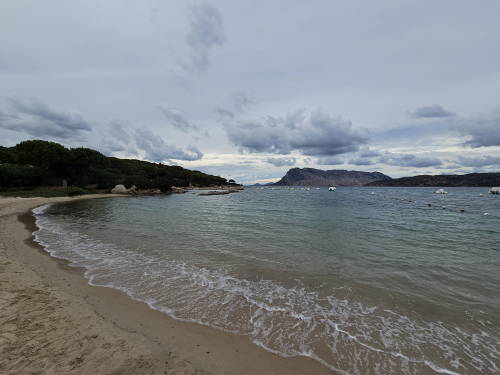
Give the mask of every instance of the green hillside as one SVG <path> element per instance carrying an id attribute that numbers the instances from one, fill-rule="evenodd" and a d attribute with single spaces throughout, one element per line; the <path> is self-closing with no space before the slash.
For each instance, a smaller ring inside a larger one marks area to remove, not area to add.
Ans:
<path id="1" fill-rule="evenodd" d="M 159 189 L 166 192 L 173 186 L 205 186 L 227 184 L 226 179 L 183 168 L 179 166 L 171 166 L 132 159 L 123 159 L 106 156 L 97 151 L 86 148 L 67 148 L 57 143 L 39 140 L 31 140 L 22 142 L 10 148 L 0 146 L 0 190 L 25 189 L 31 189 L 41 187 L 62 186 L 63 180 L 67 181 L 68 186 L 73 187 L 91 189 L 109 189 L 118 184 L 123 184 L 128 187 L 134 185 L 140 189 Z"/>

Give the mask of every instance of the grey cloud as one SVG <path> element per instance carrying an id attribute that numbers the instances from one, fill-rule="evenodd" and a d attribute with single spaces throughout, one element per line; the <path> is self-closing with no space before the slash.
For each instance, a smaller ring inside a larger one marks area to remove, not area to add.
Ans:
<path id="1" fill-rule="evenodd" d="M 362 147 L 359 152 L 359 156 L 362 158 L 367 158 L 380 156 L 381 154 L 381 152 L 372 149 L 368 147 Z"/>
<path id="2" fill-rule="evenodd" d="M 8 112 L 0 112 L 0 128 L 16 131 L 24 132 L 33 137 L 42 138 L 55 138 L 61 140 L 67 140 L 71 139 L 78 140 L 82 140 L 84 134 L 92 130 L 92 125 L 79 114 L 55 110 L 38 100 L 22 100 L 18 98 L 6 98 L 9 105 Z"/>
<path id="3" fill-rule="evenodd" d="M 115 152 L 126 152 L 134 155 L 138 155 L 138 152 L 136 148 L 132 138 L 125 128 L 126 125 L 121 122 L 117 120 L 112 120 L 107 126 L 105 130 L 106 134 L 102 138 L 102 142 L 99 147 L 102 152 L 107 155 L 111 155 Z"/>
<path id="4" fill-rule="evenodd" d="M 491 156 L 487 156 L 479 157 L 465 157 L 461 156 L 457 158 L 456 162 L 458 162 L 461 166 L 478 168 L 483 167 L 489 166 L 500 167 L 500 156 Z"/>
<path id="5" fill-rule="evenodd" d="M 295 165 L 296 161 L 296 157 L 271 157 L 266 159 L 267 162 L 277 167 L 287 166 L 291 166 Z"/>
<path id="6" fill-rule="evenodd" d="M 360 147 L 359 151 L 355 157 L 349 160 L 348 163 L 353 165 L 362 166 L 372 165 L 376 163 L 375 162 L 372 158 L 378 157 L 382 155 L 380 151 L 372 149 L 369 147 Z"/>
<path id="7" fill-rule="evenodd" d="M 459 126 L 456 128 L 463 134 L 470 137 L 465 143 L 465 145 L 475 148 L 493 146 L 500 146 L 500 115 L 495 115 L 491 117 L 465 121 Z"/>
<path id="8" fill-rule="evenodd" d="M 373 161 L 368 158 L 359 157 L 354 159 L 349 160 L 349 164 L 361 166 L 368 165 L 373 165 L 374 163 Z"/>
<path id="9" fill-rule="evenodd" d="M 234 94 L 233 99 L 234 108 L 239 112 L 241 112 L 245 111 L 247 107 L 253 105 L 254 103 L 246 94 L 239 92 L 241 93 L 238 93 Z"/>
<path id="10" fill-rule="evenodd" d="M 192 131 L 200 131 L 199 127 L 195 125 L 190 123 L 182 114 L 182 113 L 174 109 L 168 109 L 161 106 L 156 106 L 162 113 L 168 121 L 170 125 L 179 130 L 185 133 Z"/>
<path id="11" fill-rule="evenodd" d="M 190 15 L 189 19 L 190 25 L 190 29 L 186 38 L 186 41 L 191 51 L 190 62 L 183 67 L 189 70 L 206 71 L 210 64 L 210 54 L 212 49 L 217 46 L 221 46 L 225 43 L 226 39 L 224 28 L 223 18 L 218 9 L 208 4 L 200 4 L 190 7 Z"/>
<path id="12" fill-rule="evenodd" d="M 218 116 L 218 120 L 222 122 L 224 122 L 228 120 L 233 119 L 235 116 L 233 112 L 227 109 L 220 107 L 216 107 L 214 110 L 214 111 Z"/>
<path id="13" fill-rule="evenodd" d="M 450 117 L 455 116 L 455 114 L 446 110 L 440 105 L 434 104 L 436 105 L 423 106 L 418 108 L 414 111 L 409 113 L 411 116 L 417 118 L 437 118 Z"/>
<path id="14" fill-rule="evenodd" d="M 151 131 L 143 128 L 144 129 L 135 129 L 133 136 L 138 148 L 144 152 L 146 159 L 157 162 L 161 162 L 170 159 L 185 160 L 192 161 L 201 159 L 203 157 L 203 153 L 194 146 L 189 146 L 184 150 L 172 145 L 166 144 L 164 140 L 159 136 Z"/>
<path id="15" fill-rule="evenodd" d="M 320 165 L 341 165 L 345 163 L 346 162 L 342 159 L 337 157 L 323 157 L 317 159 L 317 164 Z"/>
<path id="16" fill-rule="evenodd" d="M 231 109 L 220 106 L 216 107 L 214 111 L 218 116 L 218 121 L 223 123 L 233 119 L 246 110 L 250 106 L 254 104 L 254 101 L 250 99 L 247 95 L 241 92 L 237 92 L 232 97 L 232 102 L 229 106 Z"/>
<path id="17" fill-rule="evenodd" d="M 203 153 L 194 146 L 189 146 L 184 149 L 168 144 L 157 134 L 146 128 L 138 129 L 127 129 L 121 122 L 115 121 L 108 124 L 105 139 L 100 148 L 105 154 L 111 154 L 114 152 L 124 152 L 132 155 L 141 156 L 148 160 L 156 162 L 167 162 L 172 163 L 171 159 L 192 161 L 202 159 Z"/>
<path id="18" fill-rule="evenodd" d="M 110 133 L 112 133 L 113 137 L 120 141 L 121 142 L 126 143 L 130 143 L 131 139 L 130 135 L 128 134 L 124 128 L 124 126 L 120 121 L 116 120 L 110 122 L 108 126 Z"/>
<path id="19" fill-rule="evenodd" d="M 366 138 L 357 132 L 353 130 L 350 122 L 339 117 L 333 117 L 318 110 L 311 112 L 308 116 L 305 111 L 301 110 L 290 113 L 284 117 L 278 117 L 268 116 L 264 119 L 251 121 L 230 121 L 225 123 L 225 129 L 230 141 L 243 150 L 250 152 L 264 152 L 280 154 L 288 154 L 293 151 L 300 151 L 303 155 L 316 156 L 332 156 L 358 150 L 359 145 L 366 142 Z"/>
<path id="20" fill-rule="evenodd" d="M 433 167 L 442 165 L 442 161 L 438 158 L 426 156 L 419 156 L 411 154 L 385 153 L 383 156 L 379 157 L 377 161 L 380 163 L 389 165 L 405 167 L 418 167 L 416 168 Z"/>

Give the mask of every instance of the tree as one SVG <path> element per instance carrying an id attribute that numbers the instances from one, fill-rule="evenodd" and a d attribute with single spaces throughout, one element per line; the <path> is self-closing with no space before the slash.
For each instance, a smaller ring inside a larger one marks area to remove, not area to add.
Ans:
<path id="1" fill-rule="evenodd" d="M 17 160 L 19 164 L 36 166 L 46 170 L 50 173 L 58 177 L 65 177 L 67 167 L 69 160 L 69 150 L 57 143 L 39 140 L 23 141 L 16 145 L 14 149 L 17 155 Z"/>

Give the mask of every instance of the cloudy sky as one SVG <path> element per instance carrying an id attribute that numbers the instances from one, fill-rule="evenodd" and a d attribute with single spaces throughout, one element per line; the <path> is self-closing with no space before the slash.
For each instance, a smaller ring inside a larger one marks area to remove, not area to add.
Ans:
<path id="1" fill-rule="evenodd" d="M 72 147 L 81 146 L 95 148 L 106 154 L 174 164 L 232 178 L 244 183 L 272 181 L 282 176 L 291 166 L 379 171 L 394 177 L 428 173 L 434 174 L 500 170 L 500 1 L 402 1 L 398 0 L 358 1 L 254 1 L 81 0 L 2 0 L 0 4 L 0 145 L 11 146 L 22 140 L 37 138 L 56 141 Z"/>

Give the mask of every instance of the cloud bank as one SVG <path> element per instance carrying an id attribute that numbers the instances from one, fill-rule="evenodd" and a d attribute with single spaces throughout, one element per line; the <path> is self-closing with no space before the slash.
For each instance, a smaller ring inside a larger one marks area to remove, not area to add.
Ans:
<path id="1" fill-rule="evenodd" d="M 338 117 L 333 117 L 320 110 L 313 111 L 309 113 L 303 110 L 299 110 L 290 113 L 283 117 L 268 116 L 260 120 L 234 121 L 228 121 L 224 123 L 227 136 L 231 142 L 243 151 L 252 152 L 263 152 L 279 154 L 290 154 L 293 150 L 309 156 L 333 156 L 349 152 L 357 151 L 360 145 L 365 143 L 367 139 L 352 128 L 351 122 Z"/>
<path id="2" fill-rule="evenodd" d="M 465 145 L 475 148 L 494 146 L 500 146 L 500 114 L 496 114 L 489 117 L 485 117 L 478 119 L 464 121 L 462 125 L 458 126 L 458 130 L 469 138 L 465 141 Z"/>
<path id="3" fill-rule="evenodd" d="M 442 118 L 455 116 L 454 113 L 446 110 L 440 105 L 434 104 L 436 105 L 423 106 L 418 108 L 410 113 L 411 116 L 415 118 Z"/>
<path id="4" fill-rule="evenodd" d="M 412 167 L 419 168 L 430 167 L 434 167 L 442 165 L 442 161 L 436 157 L 424 156 L 419 156 L 411 154 L 407 154 L 393 153 L 387 152 L 378 158 L 377 162 L 379 163 L 396 166 L 403 167 Z"/>
<path id="5" fill-rule="evenodd" d="M 184 149 L 170 144 L 166 143 L 161 136 L 146 128 L 130 128 L 118 121 L 112 121 L 107 127 L 103 142 L 99 147 L 101 151 L 107 154 L 118 153 L 123 153 L 140 157 L 153 162 L 168 162 L 172 159 L 177 160 L 192 161 L 199 160 L 203 157 L 203 153 L 194 146 L 189 146 Z"/>
<path id="6" fill-rule="evenodd" d="M 92 126 L 78 113 L 61 111 L 53 109 L 44 103 L 38 100 L 23 100 L 11 97 L 6 100 L 8 104 L 6 111 L 0 111 L 0 128 L 25 133 L 32 137 L 41 138 L 52 138 L 60 140 L 83 140 L 85 134 L 92 130 Z"/>

